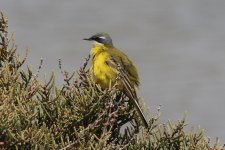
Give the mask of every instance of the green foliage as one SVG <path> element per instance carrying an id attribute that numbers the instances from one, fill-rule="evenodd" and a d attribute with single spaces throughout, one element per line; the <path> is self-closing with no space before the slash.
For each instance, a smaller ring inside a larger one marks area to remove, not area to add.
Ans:
<path id="1" fill-rule="evenodd" d="M 202 129 L 195 133 L 192 131 L 184 132 L 185 123 L 184 119 L 174 124 L 170 122 L 163 124 L 158 124 L 157 121 L 159 117 L 159 111 L 149 121 L 150 133 L 142 127 L 140 118 L 128 98 L 116 90 L 115 86 L 109 89 L 103 90 L 95 84 L 86 68 L 89 59 L 87 59 L 76 75 L 62 70 L 61 61 L 59 61 L 59 67 L 64 78 L 64 83 L 62 87 L 58 87 L 54 84 L 55 78 L 54 74 L 47 80 L 43 83 L 39 82 L 38 75 L 39 71 L 35 74 L 29 65 L 25 70 L 21 68 L 25 61 L 27 56 L 22 60 L 16 53 L 17 48 L 14 42 L 13 37 L 9 38 L 7 28 L 7 20 L 1 12 L 0 21 L 0 117 L 0 149 L 76 149 L 80 150 L 87 149 L 91 150 L 100 149 L 134 149 L 132 150 L 146 149 L 219 149 L 219 145 L 218 141 L 213 147 L 210 146 L 209 141 L 203 134 Z M 39 69 L 41 69 L 42 61 L 41 61 Z"/>

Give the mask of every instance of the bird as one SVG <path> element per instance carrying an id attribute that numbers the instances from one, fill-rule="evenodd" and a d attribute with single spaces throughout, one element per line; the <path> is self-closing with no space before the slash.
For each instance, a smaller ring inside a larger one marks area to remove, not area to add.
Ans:
<path id="1" fill-rule="evenodd" d="M 111 38 L 109 34 L 104 32 L 100 32 L 95 34 L 88 38 L 85 38 L 82 40 L 93 41 L 93 45 L 90 51 L 91 61 L 90 67 L 90 71 L 96 83 L 100 85 L 100 87 L 104 89 L 109 88 L 110 85 L 114 85 L 117 82 L 116 88 L 120 91 L 125 93 L 129 99 L 131 99 L 139 114 L 146 128 L 147 127 L 148 129 L 148 123 L 146 118 L 138 102 L 138 98 L 136 93 L 135 88 L 139 86 L 139 79 L 138 72 L 132 61 L 129 59 L 127 55 L 120 50 L 115 47 L 114 46 Z M 118 73 L 120 75 L 120 79 L 118 82 L 117 81 L 118 77 Z"/>

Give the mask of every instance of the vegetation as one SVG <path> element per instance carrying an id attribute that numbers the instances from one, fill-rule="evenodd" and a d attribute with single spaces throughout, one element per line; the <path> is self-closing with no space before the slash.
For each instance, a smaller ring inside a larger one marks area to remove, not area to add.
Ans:
<path id="1" fill-rule="evenodd" d="M 7 29 L 8 27 L 6 16 L 5 18 L 1 12 L 0 17 L 0 149 L 75 149 L 82 150 L 86 149 L 90 150 L 103 149 L 134 149 L 132 150 L 146 149 L 223 149 L 219 144 L 219 140 L 214 144 L 210 144 L 209 139 L 205 137 L 202 130 L 185 132 L 184 129 L 186 125 L 184 119 L 174 124 L 170 122 L 163 124 L 156 123 L 160 114 L 158 110 L 155 116 L 149 119 L 150 133 L 142 127 L 141 122 L 132 104 L 130 103 L 128 98 L 112 87 L 106 90 L 102 90 L 99 86 L 94 83 L 88 71 L 87 67 L 89 59 L 86 59 L 83 67 L 81 67 L 77 74 L 63 71 L 61 61 L 59 61 L 59 67 L 64 78 L 64 83 L 61 88 L 54 85 L 55 77 L 53 72 L 50 78 L 43 83 L 38 79 L 39 70 L 36 74 L 32 71 L 31 66 L 23 66 L 27 56 L 22 59 L 17 53 L 17 47 L 12 36 L 9 36 Z M 40 70 L 42 65 L 42 60 L 38 69 Z"/>

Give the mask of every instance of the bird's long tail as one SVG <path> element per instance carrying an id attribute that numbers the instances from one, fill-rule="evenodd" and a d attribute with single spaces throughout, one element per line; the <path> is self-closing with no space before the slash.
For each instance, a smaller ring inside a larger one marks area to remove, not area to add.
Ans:
<path id="1" fill-rule="evenodd" d="M 124 90 L 126 95 L 127 95 L 130 100 L 132 100 L 132 101 L 138 112 L 144 124 L 144 125 L 148 130 L 149 132 L 149 126 L 146 118 L 138 102 L 138 99 L 137 94 L 135 88 L 131 83 L 130 79 L 129 78 L 125 72 L 123 68 L 120 64 L 121 63 L 117 63 L 113 57 L 110 58 L 112 62 L 110 64 L 112 67 L 117 68 L 118 73 L 118 77 L 124 86 L 125 88 Z"/>
<path id="2" fill-rule="evenodd" d="M 121 63 L 119 63 L 111 56 L 109 61 L 108 64 L 109 65 L 114 68 L 118 71 L 117 78 L 119 78 L 119 79 L 122 83 L 124 85 L 125 89 L 124 88 L 125 93 L 129 99 L 133 101 L 133 103 L 137 110 L 140 116 L 142 121 L 143 121 L 144 125 L 148 130 L 148 132 L 150 132 L 150 128 L 149 127 L 148 122 L 138 102 L 138 100 L 137 93 L 136 93 L 134 85 L 132 84 L 130 80 L 125 71 L 125 67 L 124 69 L 121 65 Z"/>
<path id="3" fill-rule="evenodd" d="M 132 100 L 132 101 L 140 116 L 144 124 L 144 125 L 147 129 L 149 128 L 147 120 L 138 102 L 138 98 L 134 87 L 132 85 L 129 79 L 125 73 L 122 72 L 124 71 L 120 71 L 119 73 L 120 79 L 125 88 L 124 91 L 125 89 L 125 94 L 127 95 L 130 100 Z"/>

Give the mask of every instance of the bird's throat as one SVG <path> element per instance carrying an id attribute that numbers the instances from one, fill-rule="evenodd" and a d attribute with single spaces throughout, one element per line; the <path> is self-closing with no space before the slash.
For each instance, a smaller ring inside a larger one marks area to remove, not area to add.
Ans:
<path id="1" fill-rule="evenodd" d="M 92 57 L 97 55 L 104 51 L 105 49 L 103 44 L 99 45 L 101 44 L 94 44 L 91 50 L 91 55 Z"/>

